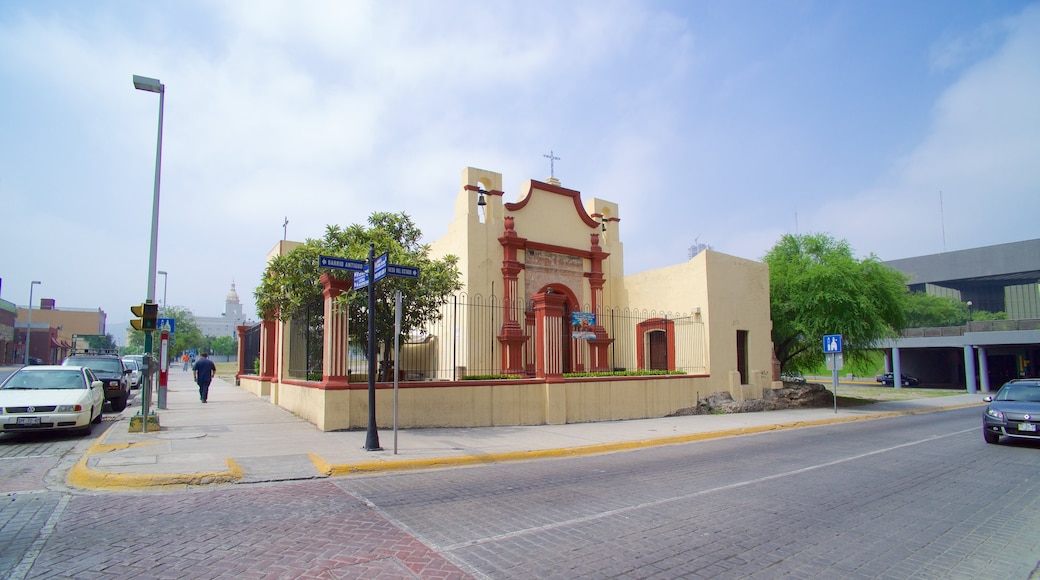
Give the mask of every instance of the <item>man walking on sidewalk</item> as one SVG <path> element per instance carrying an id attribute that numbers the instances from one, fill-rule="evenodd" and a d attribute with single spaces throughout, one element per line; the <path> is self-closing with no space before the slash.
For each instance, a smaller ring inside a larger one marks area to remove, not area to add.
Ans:
<path id="1" fill-rule="evenodd" d="M 196 361 L 192 368 L 194 374 L 194 378 L 199 387 L 200 399 L 201 403 L 206 403 L 208 398 L 208 390 L 216 370 L 215 364 L 208 357 L 208 352 L 203 352 L 200 359 Z"/>

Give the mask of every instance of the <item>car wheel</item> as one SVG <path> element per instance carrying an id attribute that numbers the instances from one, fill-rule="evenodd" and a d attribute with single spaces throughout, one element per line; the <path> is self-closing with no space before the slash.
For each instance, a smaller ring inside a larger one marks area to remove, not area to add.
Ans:
<path id="1" fill-rule="evenodd" d="M 88 423 L 83 427 L 76 430 L 76 434 L 80 436 L 89 436 L 92 430 L 93 425 L 93 421 L 88 421 Z"/>
<path id="2" fill-rule="evenodd" d="M 999 434 L 991 432 L 987 430 L 983 430 L 983 434 L 985 442 L 989 444 L 997 444 L 1000 438 Z"/>
<path id="3" fill-rule="evenodd" d="M 125 396 L 110 400 L 113 411 L 117 412 L 121 412 L 126 408 L 127 404 L 127 396 Z"/>

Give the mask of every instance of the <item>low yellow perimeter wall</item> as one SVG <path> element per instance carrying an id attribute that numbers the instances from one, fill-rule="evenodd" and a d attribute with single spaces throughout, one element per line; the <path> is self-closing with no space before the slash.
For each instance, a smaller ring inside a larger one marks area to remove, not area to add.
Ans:
<path id="1" fill-rule="evenodd" d="M 568 379 L 557 382 L 537 380 L 481 381 L 402 383 L 399 389 L 398 427 L 403 428 L 504 426 L 558 424 L 663 417 L 680 409 L 696 405 L 698 399 L 727 388 L 714 388 L 710 377 L 685 375 L 662 377 L 625 377 Z M 326 384 L 296 381 L 272 384 L 272 401 L 325 431 L 368 428 L 368 390 L 365 384 Z M 393 385 L 379 383 L 376 389 L 376 420 L 379 428 L 391 428 L 393 424 Z M 740 393 L 730 393 L 740 399 L 761 397 L 763 387 L 743 385 Z"/>

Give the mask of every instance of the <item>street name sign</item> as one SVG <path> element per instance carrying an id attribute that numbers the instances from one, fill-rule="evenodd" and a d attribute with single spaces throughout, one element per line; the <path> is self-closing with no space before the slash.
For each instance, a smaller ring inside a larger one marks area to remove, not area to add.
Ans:
<path id="1" fill-rule="evenodd" d="M 367 268 L 365 261 L 348 259 L 330 256 L 319 256 L 319 266 L 324 267 L 357 272 L 364 272 Z"/>

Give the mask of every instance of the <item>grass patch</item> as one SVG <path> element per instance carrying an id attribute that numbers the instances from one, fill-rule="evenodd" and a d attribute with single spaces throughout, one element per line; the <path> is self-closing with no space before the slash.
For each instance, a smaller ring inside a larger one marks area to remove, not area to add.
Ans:
<path id="1" fill-rule="evenodd" d="M 238 362 L 215 362 L 216 368 L 216 375 L 221 378 L 233 380 L 238 372 Z"/>
<path id="2" fill-rule="evenodd" d="M 843 385 L 838 388 L 838 407 L 851 407 L 886 401 L 900 401 L 951 396 L 965 394 L 966 390 L 921 388 L 906 388 L 896 389 L 892 387 L 877 386 Z M 832 391 L 831 385 L 824 385 L 827 390 Z"/>

